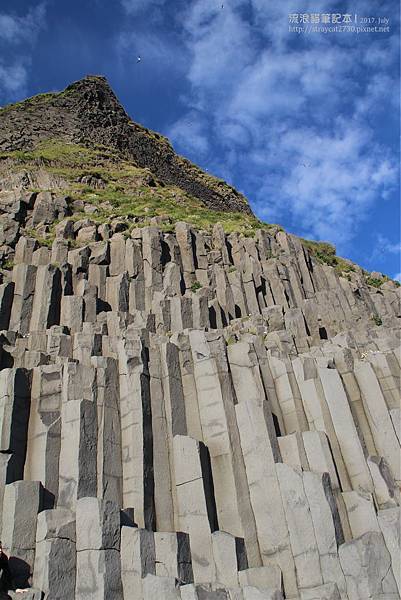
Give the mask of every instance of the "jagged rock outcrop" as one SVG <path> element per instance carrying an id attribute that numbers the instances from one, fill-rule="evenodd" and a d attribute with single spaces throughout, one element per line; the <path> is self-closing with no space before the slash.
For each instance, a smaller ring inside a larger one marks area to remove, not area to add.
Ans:
<path id="1" fill-rule="evenodd" d="M 1 191 L 3 257 L 12 257 L 12 264 L 2 264 L 0 290 L 0 535 L 16 585 L 32 587 L 24 598 L 56 600 L 280 600 L 395 600 L 400 598 L 400 346 L 400 287 L 389 281 L 375 288 L 355 265 L 346 273 L 316 260 L 305 244 L 275 227 L 257 230 L 254 237 L 225 232 L 219 224 L 208 232 L 179 221 L 166 232 L 155 217 L 151 225 L 131 229 L 122 219 L 99 222 L 89 212 L 82 216 L 83 202 L 51 190 L 32 191 L 18 189 Z"/>
<path id="2" fill-rule="evenodd" d="M 39 143 L 49 139 L 57 139 L 79 144 L 101 146 L 116 150 L 120 156 L 132 160 L 140 167 L 146 167 L 160 179 L 166 183 L 178 186 L 193 196 L 201 199 L 210 209 L 238 211 L 253 214 L 245 197 L 226 183 L 205 173 L 186 159 L 176 154 L 166 138 L 139 125 L 131 120 L 117 99 L 104 77 L 89 76 L 68 86 L 63 92 L 51 94 L 43 94 L 21 103 L 0 109 L 0 152 L 33 149 Z"/>

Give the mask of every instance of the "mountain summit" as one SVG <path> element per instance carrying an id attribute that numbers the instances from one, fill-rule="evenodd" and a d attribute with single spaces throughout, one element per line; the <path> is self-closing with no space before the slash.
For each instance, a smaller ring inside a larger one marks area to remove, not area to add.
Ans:
<path id="1" fill-rule="evenodd" d="M 89 76 L 71 84 L 63 92 L 41 94 L 16 104 L 7 106 L 0 110 L 0 151 L 6 152 L 33 149 L 39 144 L 47 140 L 62 140 L 68 143 L 83 145 L 87 147 L 104 147 L 116 151 L 120 157 L 133 162 L 140 168 L 147 168 L 159 179 L 166 184 L 177 186 L 190 195 L 202 201 L 208 208 L 213 210 L 242 212 L 251 215 L 252 211 L 245 197 L 228 184 L 209 175 L 186 159 L 176 154 L 169 141 L 164 137 L 141 126 L 130 119 L 105 78 L 98 76 Z"/>

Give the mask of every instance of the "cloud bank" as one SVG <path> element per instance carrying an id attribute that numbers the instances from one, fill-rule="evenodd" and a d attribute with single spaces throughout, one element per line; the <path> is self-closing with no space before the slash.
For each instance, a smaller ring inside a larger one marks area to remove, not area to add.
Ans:
<path id="1" fill-rule="evenodd" d="M 286 1 L 267 6 L 264 0 L 235 0 L 225 3 L 208 0 L 195 0 L 177 18 L 182 24 L 181 35 L 190 58 L 186 75 L 190 91 L 183 100 L 184 114 L 171 125 L 168 132 L 179 151 L 195 156 L 212 170 L 224 175 L 233 183 L 241 182 L 241 187 L 253 201 L 253 208 L 260 217 L 272 222 L 291 214 L 291 220 L 304 235 L 320 239 L 330 239 L 345 248 L 375 203 L 385 200 L 397 181 L 397 160 L 388 147 L 378 141 L 372 120 L 383 112 L 397 107 L 395 68 L 397 57 L 396 35 L 391 38 L 356 39 L 354 34 L 313 34 L 301 36 L 288 32 L 288 14 L 294 12 L 294 3 Z M 303 2 L 303 12 L 336 12 L 333 2 Z M 379 3 L 370 2 L 372 11 Z"/>
<path id="2" fill-rule="evenodd" d="M 28 73 L 31 60 L 30 52 L 36 43 L 39 34 L 46 24 L 46 3 L 43 2 L 29 9 L 25 15 L 20 15 L 0 12 L 0 98 L 7 101 L 11 101 L 25 94 L 28 78 Z"/>

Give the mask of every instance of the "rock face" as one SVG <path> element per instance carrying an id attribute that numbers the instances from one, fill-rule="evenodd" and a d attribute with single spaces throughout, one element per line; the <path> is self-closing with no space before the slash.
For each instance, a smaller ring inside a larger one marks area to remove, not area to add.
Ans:
<path id="1" fill-rule="evenodd" d="M 140 167 L 146 167 L 160 179 L 166 183 L 175 185 L 203 201 L 210 209 L 238 211 L 253 214 L 246 198 L 226 183 L 208 175 L 187 160 L 177 155 L 166 138 L 139 125 L 131 120 L 117 99 L 105 78 L 97 76 L 89 76 L 68 86 L 63 92 L 39 95 L 30 100 L 0 109 L 0 152 L 32 149 L 40 142 L 50 139 L 65 140 L 69 142 L 92 146 L 99 145 L 114 149 L 123 157 L 131 159 Z"/>
<path id="2" fill-rule="evenodd" d="M 400 288 L 390 281 L 378 288 L 369 286 L 361 269 L 344 278 L 332 267 L 315 261 L 300 239 L 273 228 L 258 231 L 253 238 L 234 233 L 227 235 L 218 224 L 209 234 L 180 221 L 170 233 L 154 225 L 130 230 L 119 223 L 74 218 L 76 206 L 70 197 L 8 189 L 1 192 L 0 205 L 4 222 L 2 248 L 13 256 L 13 264 L 0 272 L 0 536 L 17 586 L 31 585 L 27 598 L 55 600 L 280 600 L 395 600 L 400 598 L 400 432 Z M 55 225 L 53 242 L 46 245 L 31 232 L 49 222 Z M 102 126 L 105 136 L 117 133 L 113 127 L 137 127 L 115 114 L 116 124 Z M 94 92 L 104 89 L 105 84 L 90 80 L 73 85 Z M 3 148 L 19 143 L 2 131 Z M 75 136 L 77 115 L 64 125 Z M 38 120 L 38 135 L 46 135 L 45 123 Z M 53 102 L 70 102 L 69 92 Z"/>
<path id="3" fill-rule="evenodd" d="M 62 226 L 51 249 L 36 248 L 34 239 L 20 237 L 13 268 L 1 286 L 2 314 L 0 391 L 2 540 L 16 580 L 21 586 L 29 581 L 49 599 L 212 598 L 399 599 L 399 486 L 400 480 L 398 424 L 399 414 L 399 289 L 389 284 L 379 291 L 338 276 L 332 267 L 314 263 L 296 238 L 281 232 L 273 235 L 261 230 L 253 240 L 233 233 L 227 237 L 217 225 L 210 236 L 179 222 L 173 235 L 153 227 L 137 228 L 129 238 L 119 234 L 69 250 Z M 50 264 L 53 253 L 60 257 L 58 264 Z"/>

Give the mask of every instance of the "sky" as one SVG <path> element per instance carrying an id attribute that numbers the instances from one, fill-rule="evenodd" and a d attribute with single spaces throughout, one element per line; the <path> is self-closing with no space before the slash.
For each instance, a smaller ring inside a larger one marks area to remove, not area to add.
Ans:
<path id="1" fill-rule="evenodd" d="M 169 137 L 175 149 L 209 172 L 228 181 L 247 196 L 256 215 L 268 223 L 279 223 L 288 231 L 309 239 L 334 242 L 338 254 L 351 259 L 370 271 L 378 271 L 401 280 L 400 251 L 400 219 L 399 0 L 137 0 L 2 0 L 0 7 L 0 106 L 42 92 L 64 89 L 71 82 L 90 74 L 105 75 L 130 116 L 136 121 Z M 365 31 L 366 27 L 381 27 L 385 30 Z"/>

